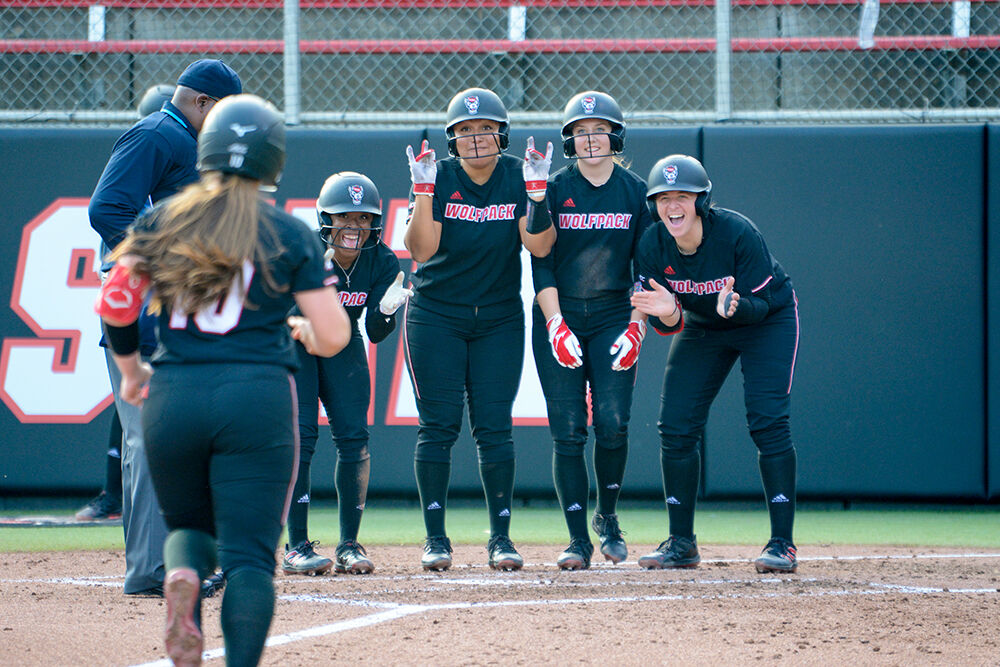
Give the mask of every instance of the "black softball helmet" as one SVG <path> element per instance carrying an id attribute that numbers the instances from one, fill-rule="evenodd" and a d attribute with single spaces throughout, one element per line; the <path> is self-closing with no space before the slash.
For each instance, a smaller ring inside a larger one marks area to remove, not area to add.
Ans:
<path id="1" fill-rule="evenodd" d="M 585 91 L 574 96 L 567 102 L 563 114 L 562 134 L 564 155 L 568 158 L 578 158 L 572 133 L 572 126 L 575 122 L 583 119 L 594 118 L 608 121 L 612 128 L 609 138 L 611 150 L 614 156 L 623 152 L 625 131 L 626 126 L 621 108 L 615 99 L 606 93 L 595 91 Z"/>
<path id="2" fill-rule="evenodd" d="M 138 115 L 143 118 L 154 112 L 159 111 L 165 102 L 171 100 L 177 86 L 169 84 L 159 84 L 151 87 L 146 91 L 137 106 Z"/>
<path id="3" fill-rule="evenodd" d="M 661 192 L 680 191 L 699 193 L 695 202 L 696 213 L 704 220 L 710 208 L 712 184 L 703 165 L 695 158 L 687 155 L 673 154 L 658 160 L 651 170 L 647 182 L 647 202 L 654 220 L 661 220 L 655 202 L 655 196 Z"/>
<path id="4" fill-rule="evenodd" d="M 282 114 L 269 102 L 257 96 L 249 94 L 239 94 L 226 97 L 216 103 L 205 119 L 198 137 L 197 166 L 198 171 L 218 171 L 260 181 L 265 189 L 275 189 L 280 179 L 285 162 L 285 128 Z"/>
<path id="5" fill-rule="evenodd" d="M 332 174 L 325 182 L 316 203 L 321 238 L 328 247 L 339 247 L 353 250 L 373 248 L 378 244 L 382 226 L 382 216 L 381 199 L 379 192 L 373 181 L 361 173 L 349 171 Z M 362 248 L 339 244 L 342 231 L 334 226 L 331 215 L 351 212 L 364 212 L 372 215 L 370 226 L 360 230 L 370 232 Z"/>
<path id="6" fill-rule="evenodd" d="M 495 120 L 499 125 L 498 131 L 494 134 L 498 149 L 498 154 L 506 150 L 509 144 L 509 133 L 510 129 L 507 109 L 497 94 L 490 90 L 483 88 L 470 88 L 460 92 L 453 97 L 449 103 L 446 114 L 446 130 L 449 154 L 458 158 L 454 126 L 466 120 L 481 119 Z"/>

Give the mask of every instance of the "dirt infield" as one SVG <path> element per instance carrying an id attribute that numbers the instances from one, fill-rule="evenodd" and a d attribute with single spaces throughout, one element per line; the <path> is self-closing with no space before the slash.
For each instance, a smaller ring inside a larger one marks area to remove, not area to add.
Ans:
<path id="1" fill-rule="evenodd" d="M 632 545 L 631 561 L 615 566 L 600 564 L 584 572 L 561 572 L 553 565 L 558 547 L 522 546 L 527 566 L 519 573 L 495 573 L 485 566 L 484 547 L 458 545 L 453 570 L 443 573 L 423 573 L 419 567 L 419 547 L 372 546 L 369 551 L 378 568 L 371 576 L 276 577 L 277 609 L 263 665 L 351 664 L 660 664 L 680 659 L 706 659 L 729 664 L 746 661 L 794 661 L 805 664 L 1000 664 L 1000 554 L 936 549 L 803 546 L 799 573 L 780 577 L 756 574 L 748 558 L 756 555 L 751 548 L 702 545 L 703 564 L 695 571 L 646 571 L 638 569 L 633 559 L 654 545 Z M 165 664 L 161 636 L 166 607 L 160 598 L 126 598 L 122 592 L 123 553 L 106 552 L 0 555 L 0 665 L 122 665 Z M 204 601 L 207 664 L 224 664 L 218 617 L 220 597 Z"/>

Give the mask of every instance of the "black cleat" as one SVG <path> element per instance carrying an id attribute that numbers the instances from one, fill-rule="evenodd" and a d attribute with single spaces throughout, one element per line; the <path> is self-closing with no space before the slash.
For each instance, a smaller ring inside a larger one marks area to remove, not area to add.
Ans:
<path id="1" fill-rule="evenodd" d="M 370 574 L 375 570 L 373 562 L 367 557 L 366 550 L 355 540 L 349 540 L 339 544 L 336 550 L 335 568 L 335 572 L 343 574 L 347 573 L 352 574 Z"/>
<path id="2" fill-rule="evenodd" d="M 444 571 L 450 568 L 452 564 L 452 549 L 449 538 L 445 536 L 432 536 L 425 539 L 424 554 L 421 560 L 421 564 L 424 570 L 435 571 Z"/>
<path id="3" fill-rule="evenodd" d="M 694 568 L 701 562 L 695 535 L 690 539 L 682 537 L 670 536 L 667 540 L 661 543 L 655 551 L 638 559 L 638 566 L 647 569 Z"/>
<path id="4" fill-rule="evenodd" d="M 589 569 L 594 548 L 592 543 L 586 538 L 572 537 L 569 546 L 562 552 L 556 562 L 559 568 L 563 570 L 580 570 Z"/>
<path id="5" fill-rule="evenodd" d="M 787 539 L 775 537 L 770 540 L 754 563 L 758 573 L 767 573 L 771 572 L 782 573 L 794 573 L 797 569 L 797 558 L 795 545 Z"/>
<path id="6" fill-rule="evenodd" d="M 489 541 L 487 548 L 489 555 L 489 565 L 492 569 L 506 571 L 513 571 L 520 570 L 523 566 L 523 559 L 517 551 L 509 537 L 505 535 L 494 535 Z"/>
<path id="7" fill-rule="evenodd" d="M 211 598 L 218 592 L 222 591 L 225 585 L 225 580 L 224 573 L 220 571 L 208 576 L 206 579 L 202 580 L 200 590 L 202 598 Z"/>
<path id="8" fill-rule="evenodd" d="M 600 538 L 600 549 L 605 558 L 615 564 L 625 561 L 628 555 L 628 550 L 618 523 L 617 514 L 605 514 L 595 513 L 592 520 L 592 528 Z"/>
<path id="9" fill-rule="evenodd" d="M 282 571 L 286 574 L 319 575 L 328 572 L 333 566 L 333 560 L 316 553 L 314 548 L 320 541 L 306 541 L 296 545 L 294 549 L 289 550 L 287 543 L 285 546 L 286 550 L 282 562 Z"/>
<path id="10" fill-rule="evenodd" d="M 112 520 L 122 518 L 122 505 L 121 500 L 113 497 L 105 491 L 102 492 L 76 513 L 74 518 L 78 521 L 89 521 Z"/>

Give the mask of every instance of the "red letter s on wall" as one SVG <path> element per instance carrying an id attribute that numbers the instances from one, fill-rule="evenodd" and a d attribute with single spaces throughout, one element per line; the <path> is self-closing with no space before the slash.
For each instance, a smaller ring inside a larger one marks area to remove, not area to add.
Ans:
<path id="1" fill-rule="evenodd" d="M 100 239 L 90 226 L 87 211 L 88 199 L 60 197 L 24 227 L 11 297 L 10 307 L 35 334 L 35 338 L 5 338 L 0 355 L 0 397 L 21 423 L 88 423 L 112 402 L 104 355 L 98 345 L 101 333 L 99 321 L 92 308 L 99 286 L 98 276 Z"/>

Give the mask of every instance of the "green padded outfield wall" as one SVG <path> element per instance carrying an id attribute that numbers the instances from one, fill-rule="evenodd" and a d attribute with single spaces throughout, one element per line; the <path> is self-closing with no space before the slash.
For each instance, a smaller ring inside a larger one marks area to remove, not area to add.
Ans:
<path id="1" fill-rule="evenodd" d="M 986 487 L 983 253 L 984 130 L 981 126 L 798 128 L 689 127 L 629 129 L 626 148 L 631 167 L 644 178 L 655 160 L 674 151 L 703 156 L 715 183 L 716 201 L 744 211 L 759 224 L 795 283 L 801 301 L 803 336 L 795 387 L 793 429 L 801 454 L 800 489 L 804 497 L 981 498 L 1000 487 L 999 455 L 991 458 L 991 486 Z M 0 493 L 89 493 L 101 485 L 110 412 L 104 359 L 96 347 L 97 323 L 89 308 L 95 292 L 96 235 L 86 221 L 86 203 L 120 130 L 0 130 L 0 175 L 5 186 L 0 223 L 2 359 L 0 363 Z M 385 239 L 401 253 L 404 270 L 412 268 L 401 244 L 409 179 L 403 148 L 427 136 L 440 157 L 447 153 L 442 130 L 347 131 L 292 129 L 289 134 L 289 163 L 275 202 L 314 224 L 313 200 L 327 175 L 344 168 L 366 172 L 379 185 L 384 201 Z M 415 414 L 397 332 L 374 349 L 374 403 L 372 412 L 373 492 L 415 496 L 412 468 Z M 746 432 L 737 370 L 714 407 L 708 427 L 703 492 L 710 497 L 759 497 L 754 449 Z M 656 426 L 663 366 L 670 339 L 649 334 L 639 364 L 625 492 L 654 498 L 661 495 Z M 528 356 L 515 412 L 519 495 L 552 495 L 551 445 L 532 359 Z M 454 452 L 453 491 L 473 495 L 481 494 L 474 447 L 466 424 Z M 314 488 L 332 494 L 334 453 L 324 426 L 314 462 Z M 527 136 L 556 144 L 555 167 L 563 165 L 557 129 L 513 129 L 510 151 L 520 156 Z"/>
<path id="2" fill-rule="evenodd" d="M 800 487 L 804 493 L 850 497 L 984 498 L 985 396 L 983 246 L 984 130 L 979 126 L 767 127 L 711 127 L 704 130 L 704 156 L 718 202 L 744 212 L 760 226 L 770 248 L 794 281 L 800 308 L 801 340 L 793 391 L 792 432 L 799 453 Z M 708 495 L 761 494 L 755 450 L 745 428 L 741 376 L 735 372 L 715 406 L 707 433 L 705 490 Z"/>

